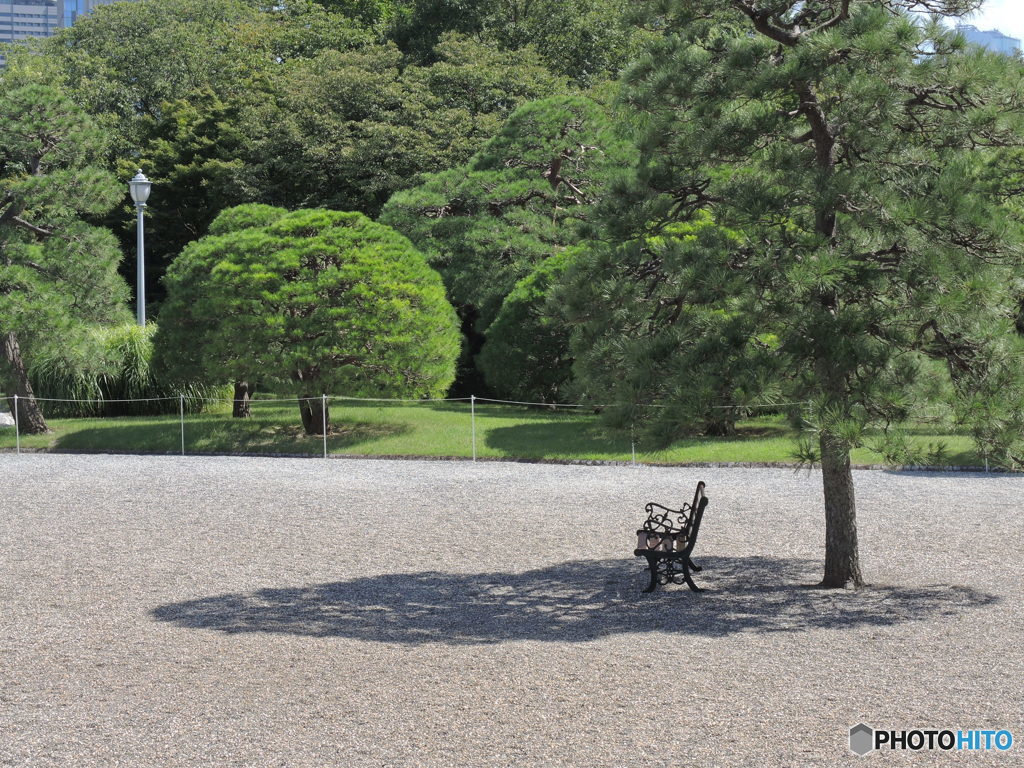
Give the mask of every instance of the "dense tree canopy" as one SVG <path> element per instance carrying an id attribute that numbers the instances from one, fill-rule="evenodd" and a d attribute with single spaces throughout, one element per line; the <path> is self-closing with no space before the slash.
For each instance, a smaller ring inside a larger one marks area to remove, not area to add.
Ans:
<path id="1" fill-rule="evenodd" d="M 189 357 L 177 363 L 202 371 L 210 381 L 272 380 L 292 388 L 300 398 L 300 411 L 306 433 L 321 433 L 323 415 L 317 398 L 322 394 L 426 397 L 443 395 L 453 379 L 459 344 L 455 313 L 446 300 L 440 278 L 405 238 L 359 214 L 317 210 L 289 212 L 265 206 L 243 206 L 225 211 L 212 225 L 211 234 L 188 246 L 167 272 L 168 293 L 157 341 L 163 361 L 189 350 Z"/>
<path id="2" fill-rule="evenodd" d="M 1010 168 L 1019 166 L 1024 92 L 1019 62 L 970 48 L 939 24 L 923 22 L 909 13 L 923 3 L 834 0 L 762 4 L 679 1 L 667 21 L 672 31 L 640 60 L 627 79 L 627 103 L 647 119 L 643 161 L 635 185 L 623 189 L 608 209 L 609 233 L 626 244 L 618 257 L 583 263 L 570 298 L 586 338 L 607 338 L 610 328 L 625 334 L 633 352 L 591 360 L 592 367 L 648 362 L 650 347 L 667 344 L 668 367 L 691 371 L 699 344 L 737 351 L 734 361 L 711 357 L 710 367 L 726 377 L 739 368 L 764 368 L 793 399 L 808 400 L 817 443 L 807 456 L 822 462 L 826 516 L 825 586 L 861 583 L 849 452 L 870 425 L 896 424 L 912 413 L 911 390 L 929 356 L 946 362 L 964 411 L 1004 437 L 1020 410 L 1020 337 L 1012 330 L 1019 306 L 1023 244 L 1019 210 L 1006 204 L 1016 192 Z M 692 222 L 708 215 L 713 223 L 690 240 L 676 238 L 651 248 L 644 240 L 674 222 Z M 711 408 L 717 387 L 671 387 L 668 393 L 698 409 Z M 1012 462 L 1022 457 L 1019 433 L 1003 459 Z M 935 1 L 930 8 L 952 12 L 964 5 Z"/>
<path id="3" fill-rule="evenodd" d="M 12 54 L 15 69 L 45 69 L 49 78 L 60 81 L 71 98 L 97 121 L 108 137 L 105 166 L 125 182 L 141 167 L 156 184 L 146 224 L 152 228 L 147 248 L 153 263 L 147 271 L 147 288 L 157 307 L 162 295 L 159 279 L 167 263 L 188 242 L 203 234 L 211 218 L 224 207 L 251 199 L 238 179 L 253 141 L 241 132 L 244 116 L 266 101 L 283 64 L 328 50 L 343 50 L 369 43 L 374 34 L 343 14 L 332 14 L 309 0 L 272 5 L 251 0 L 162 0 L 158 3 L 124 2 L 100 6 L 54 36 Z M 135 229 L 134 211 L 126 204 L 97 221 L 116 232 L 126 253 L 133 248 Z M 134 259 L 123 263 L 121 272 L 134 283 Z"/>
<path id="4" fill-rule="evenodd" d="M 281 61 L 313 55 L 322 50 L 348 48 L 366 42 L 368 34 L 344 15 L 327 13 L 315 3 L 288 3 L 281 7 L 260 9 L 258 3 L 241 0 L 164 0 L 154 3 L 123 2 L 99 7 L 40 46 L 77 101 L 91 114 L 108 116 L 106 127 L 113 135 L 112 150 L 119 155 L 132 153 L 143 139 L 148 120 L 160 118 L 164 105 L 208 89 L 228 103 L 247 103 L 258 98 Z"/>
<path id="5" fill-rule="evenodd" d="M 553 255 L 542 262 L 529 274 L 517 283 L 505 298 L 495 319 L 488 327 L 486 340 L 477 358 L 477 364 L 490 390 L 500 398 L 546 402 L 556 402 L 571 399 L 569 386 L 572 376 L 573 359 L 570 350 L 570 328 L 559 311 L 550 306 L 552 292 L 578 255 L 570 248 Z"/>
<path id="6" fill-rule="evenodd" d="M 616 77 L 619 71 L 638 55 L 644 42 L 652 37 L 652 33 L 629 23 L 627 15 L 634 4 L 626 0 L 402 0 L 390 18 L 388 33 L 404 52 L 415 60 L 431 61 L 436 43 L 449 31 L 471 35 L 511 51 L 529 47 L 536 49 L 550 69 L 584 86 Z"/>
<path id="7" fill-rule="evenodd" d="M 635 153 L 628 139 L 616 131 L 603 107 L 584 97 L 555 97 L 522 106 L 464 167 L 427 176 L 419 187 L 393 196 L 380 218 L 408 236 L 443 274 L 451 298 L 465 318 L 472 319 L 475 333 L 487 333 L 508 294 L 542 262 L 579 240 L 579 227 L 591 218 L 595 204 L 603 198 L 613 177 L 634 162 Z M 545 298 L 530 290 L 538 311 Z M 564 358 L 568 352 L 562 349 L 543 354 Z M 563 338 L 557 332 L 550 340 Z"/>
<path id="8" fill-rule="evenodd" d="M 348 52 L 328 51 L 310 59 L 286 63 L 273 84 L 271 98 L 248 112 L 242 128 L 247 140 L 246 167 L 242 177 L 248 199 L 285 207 L 318 206 L 362 211 L 374 217 L 393 192 L 408 187 L 422 172 L 435 172 L 466 162 L 482 141 L 489 139 L 518 104 L 564 90 L 564 83 L 544 69 L 529 51 L 511 54 L 461 38 L 447 38 L 437 47 L 438 61 L 430 67 L 405 66 L 400 51 L 391 44 L 367 46 Z"/>
<path id="9" fill-rule="evenodd" d="M 156 185 L 156 194 L 146 212 L 147 296 L 161 297 L 162 291 L 159 280 L 168 265 L 187 244 L 205 235 L 210 223 L 220 211 L 244 201 L 246 195 L 237 180 L 245 165 L 246 141 L 238 125 L 239 107 L 226 104 L 211 90 L 203 90 L 188 98 L 165 103 L 158 118 L 144 120 L 145 135 L 143 157 L 138 163 L 144 165 L 147 175 Z M 113 221 L 129 236 L 135 232 L 135 211 L 126 205 Z M 134 158 L 122 158 L 116 165 L 118 178 L 131 178 L 135 171 Z M 134 261 L 125 263 L 128 278 L 133 276 Z"/>
<path id="10" fill-rule="evenodd" d="M 34 45 L 40 55 L 14 56 L 22 68 L 41 62 L 110 133 L 108 167 L 126 180 L 140 167 L 156 185 L 147 220 L 150 259 L 147 282 L 158 313 L 162 291 L 159 279 L 168 261 L 188 242 L 202 236 L 213 217 L 227 206 L 254 201 L 291 208 L 318 207 L 360 211 L 374 217 L 393 192 L 413 185 L 422 172 L 438 172 L 465 163 L 521 103 L 567 91 L 566 77 L 553 74 L 530 45 L 506 49 L 499 43 L 444 34 L 435 41 L 427 65 L 412 61 L 385 37 L 385 27 L 406 11 L 388 2 L 346 2 L 323 5 L 304 0 L 279 4 L 242 0 L 169 0 L 155 4 L 119 3 L 97 9 L 51 39 Z M 127 252 L 134 242 L 134 213 L 126 205 L 101 222 L 116 230 Z M 124 263 L 125 277 L 134 278 L 132 260 Z"/>
<path id="11" fill-rule="evenodd" d="M 554 290 L 554 298 L 568 306 L 574 332 L 570 346 L 575 366 L 577 392 L 612 405 L 604 410 L 605 419 L 614 426 L 634 430 L 653 445 L 667 444 L 682 434 L 731 434 L 744 406 L 772 401 L 780 388 L 773 380 L 777 338 L 759 324 L 760 316 L 747 311 L 740 300 L 715 293 L 734 251 L 745 246 L 741 234 L 716 225 L 704 211 L 696 213 L 690 222 L 669 224 L 662 232 L 623 243 L 592 247 L 567 266 L 569 273 Z"/>

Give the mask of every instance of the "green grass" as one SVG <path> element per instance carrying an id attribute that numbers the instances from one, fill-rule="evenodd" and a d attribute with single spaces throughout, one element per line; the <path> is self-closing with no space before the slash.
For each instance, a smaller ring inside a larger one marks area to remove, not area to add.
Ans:
<path id="1" fill-rule="evenodd" d="M 463 403 L 338 405 L 331 405 L 331 426 L 327 444 L 329 453 L 357 455 L 472 456 L 470 405 Z M 607 432 L 594 414 L 494 405 L 478 405 L 475 413 L 478 457 L 630 461 L 632 454 L 628 438 Z M 255 401 L 252 419 L 231 419 L 227 403 L 212 413 L 185 416 L 185 452 L 276 453 L 321 455 L 323 448 L 322 437 L 303 435 L 296 405 Z M 182 446 L 178 416 L 137 417 L 48 420 L 52 434 L 21 437 L 22 448 L 90 451 L 179 452 Z M 741 422 L 738 436 L 727 438 L 694 437 L 680 440 L 664 450 L 649 451 L 637 446 L 637 461 L 656 463 L 718 462 L 793 462 L 797 435 L 781 418 L 771 417 Z M 922 426 L 911 434 L 922 446 L 939 442 L 946 444 L 948 465 L 983 466 L 969 438 Z M 853 462 L 861 464 L 884 463 L 881 456 L 866 447 L 853 452 Z M 14 429 L 1 429 L 0 449 L 15 448 Z"/>

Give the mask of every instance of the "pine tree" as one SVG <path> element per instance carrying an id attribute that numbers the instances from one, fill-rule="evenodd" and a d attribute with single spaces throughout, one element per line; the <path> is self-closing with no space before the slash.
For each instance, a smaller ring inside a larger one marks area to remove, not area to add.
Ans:
<path id="1" fill-rule="evenodd" d="M 631 312 L 634 343 L 664 333 L 696 314 L 718 311 L 744 320 L 745 346 L 758 352 L 737 358 L 747 367 L 760 364 L 789 395 L 810 401 L 816 446 L 804 456 L 820 462 L 823 474 L 826 533 L 824 587 L 862 584 L 850 452 L 870 426 L 898 423 L 912 412 L 915 383 L 930 370 L 927 358 L 944 360 L 960 404 L 958 412 L 981 434 L 996 435 L 1005 462 L 1021 461 L 1020 437 L 1010 433 L 1021 421 L 1021 340 L 1014 330 L 1022 291 L 1022 232 L 1019 209 L 1012 204 L 1021 158 L 1022 78 L 1020 61 L 969 48 L 936 18 L 922 19 L 913 12 L 961 13 L 978 2 L 887 0 L 809 0 L 794 2 L 676 0 L 662 23 L 668 32 L 626 76 L 626 100 L 646 124 L 642 159 L 635 183 L 621 188 L 606 212 L 609 232 L 630 259 L 596 258 L 582 269 L 570 294 L 575 320 L 592 335 Z M 709 217 L 715 224 L 696 242 L 650 249 L 643 242 L 674 225 Z M 713 405 L 703 394 L 676 387 L 673 394 Z M 686 347 L 677 361 L 700 364 Z M 716 227 L 740 234 L 739 241 L 715 233 Z M 616 299 L 624 294 L 640 297 L 631 307 Z"/>
<path id="2" fill-rule="evenodd" d="M 307 434 L 321 434 L 329 416 L 321 410 L 321 394 L 415 397 L 443 396 L 452 380 L 459 346 L 455 313 L 445 297 L 441 280 L 406 238 L 360 214 L 312 209 L 293 212 L 262 205 L 247 205 L 226 210 L 210 225 L 211 234 L 190 244 L 171 265 L 165 279 L 168 293 L 156 342 L 163 360 L 178 354 L 181 375 L 203 374 L 207 381 L 261 381 L 291 388 L 299 396 L 300 418 Z"/>
<path id="3" fill-rule="evenodd" d="M 25 433 L 47 432 L 47 425 L 35 398 L 27 370 L 32 351 L 46 345 L 65 344 L 88 323 L 108 322 L 122 316 L 128 288 L 115 270 L 121 254 L 111 233 L 84 223 L 82 216 L 103 214 L 124 196 L 124 190 L 111 175 L 95 166 L 105 142 L 92 121 L 56 88 L 40 84 L 23 84 L 20 72 L 9 70 L 0 83 L 0 332 L 5 379 L 18 397 L 19 428 Z"/>

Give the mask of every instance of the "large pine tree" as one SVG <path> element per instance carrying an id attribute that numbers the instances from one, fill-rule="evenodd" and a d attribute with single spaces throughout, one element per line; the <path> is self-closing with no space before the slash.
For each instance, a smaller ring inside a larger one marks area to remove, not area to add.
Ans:
<path id="1" fill-rule="evenodd" d="M 596 381 L 614 366 L 644 368 L 646 348 L 663 356 L 654 374 L 677 377 L 666 391 L 708 410 L 715 387 L 688 389 L 701 343 L 725 343 L 736 353 L 704 362 L 725 379 L 741 369 L 750 381 L 759 365 L 790 395 L 813 402 L 814 456 L 823 469 L 826 543 L 824 587 L 862 584 L 850 452 L 869 426 L 898 422 L 910 413 L 915 383 L 930 370 L 928 358 L 945 361 L 965 417 L 1002 449 L 1004 462 L 1020 461 L 1020 377 L 1021 345 L 1013 326 L 1021 305 L 1022 228 L 1014 197 L 1021 160 L 1022 79 L 1020 62 L 968 47 L 935 18 L 918 13 L 959 14 L 979 3 L 899 0 L 813 0 L 765 3 L 758 0 L 676 0 L 660 23 L 669 31 L 626 76 L 626 97 L 645 124 L 644 156 L 635 185 L 622 188 L 609 212 L 611 237 L 622 244 L 585 263 L 568 295 L 579 329 L 578 344 L 626 351 L 583 360 L 582 377 Z M 673 226 L 703 221 L 685 237 L 672 237 Z M 694 318 L 713 318 L 703 326 L 711 336 L 702 338 Z"/>
<path id="2" fill-rule="evenodd" d="M 47 432 L 46 422 L 36 400 L 27 371 L 33 350 L 49 345 L 68 344 L 84 324 L 106 322 L 122 317 L 128 288 L 115 270 L 121 254 L 111 233 L 85 223 L 83 217 L 103 214 L 124 196 L 124 187 L 96 165 L 105 140 L 88 116 L 56 88 L 39 84 L 24 84 L 22 74 L 13 68 L 0 81 L 0 342 L 0 375 L 10 395 L 17 395 L 19 427 L 25 433 Z"/>

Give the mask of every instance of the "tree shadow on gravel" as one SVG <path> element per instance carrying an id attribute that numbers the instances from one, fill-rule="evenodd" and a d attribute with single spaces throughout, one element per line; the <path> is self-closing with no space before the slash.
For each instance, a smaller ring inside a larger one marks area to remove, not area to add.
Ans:
<path id="1" fill-rule="evenodd" d="M 623 633 L 657 632 L 716 637 L 742 632 L 796 632 L 812 629 L 844 630 L 864 626 L 891 626 L 905 622 L 955 616 L 997 602 L 1000 598 L 965 586 L 933 585 L 907 587 L 877 586 L 857 590 L 831 591 L 806 589 L 821 569 L 818 561 L 762 557 L 732 558 L 700 558 L 704 571 L 696 576 L 707 591 L 697 594 L 676 586 L 649 595 L 639 593 L 649 577 L 637 564 L 622 559 L 573 561 L 521 573 L 496 572 L 467 574 L 424 572 L 374 576 L 305 587 L 268 588 L 248 593 L 227 594 L 160 606 L 152 611 L 153 618 L 186 628 L 215 630 L 227 633 L 264 632 L 323 637 L 341 637 L 390 643 L 467 645 L 519 640 L 583 642 Z"/>
<path id="2" fill-rule="evenodd" d="M 299 423 L 297 408 L 294 423 L 257 416 L 249 419 L 231 419 L 228 415 L 190 416 L 185 428 L 185 451 L 208 452 L 286 453 L 320 455 L 323 450 L 322 436 L 307 436 Z M 98 450 L 149 451 L 177 453 L 181 450 L 181 434 L 178 419 L 170 420 L 137 421 L 123 426 L 104 426 L 84 428 L 58 437 L 53 446 L 60 450 Z M 328 451 L 341 450 L 411 431 L 407 425 L 334 419 L 328 430 Z"/>

